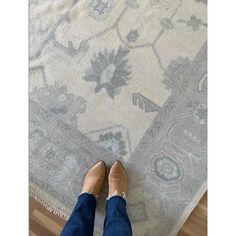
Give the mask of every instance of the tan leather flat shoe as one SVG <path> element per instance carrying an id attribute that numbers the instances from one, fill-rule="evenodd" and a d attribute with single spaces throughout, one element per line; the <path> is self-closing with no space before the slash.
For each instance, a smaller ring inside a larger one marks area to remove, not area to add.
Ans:
<path id="1" fill-rule="evenodd" d="M 109 189 L 108 198 L 109 198 L 116 195 L 121 196 L 125 198 L 125 196 L 127 188 L 127 178 L 125 170 L 123 166 L 120 161 L 117 160 L 112 166 L 109 173 L 108 177 Z"/>
<path id="2" fill-rule="evenodd" d="M 99 161 L 89 170 L 84 179 L 84 181 L 81 193 L 88 192 L 86 193 L 91 193 L 96 197 L 98 197 L 100 193 L 105 179 L 106 171 L 106 166 L 104 161 Z"/>

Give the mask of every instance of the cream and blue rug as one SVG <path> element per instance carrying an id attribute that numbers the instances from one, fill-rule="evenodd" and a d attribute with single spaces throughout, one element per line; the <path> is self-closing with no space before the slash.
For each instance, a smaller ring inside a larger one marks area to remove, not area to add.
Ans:
<path id="1" fill-rule="evenodd" d="M 30 194 L 50 210 L 61 217 L 67 218 L 73 208 L 80 190 L 84 174 L 97 160 L 102 159 L 109 165 L 116 159 L 123 160 L 129 176 L 128 209 L 135 236 L 158 236 L 175 235 L 206 189 L 207 167 L 207 0 L 80 0 L 30 0 L 29 38 L 30 42 L 30 143 L 29 147 L 30 157 Z M 104 215 L 104 204 L 100 199 L 96 219 L 95 235 L 101 235 Z M 104 189 L 102 196 L 103 201 L 107 196 Z"/>

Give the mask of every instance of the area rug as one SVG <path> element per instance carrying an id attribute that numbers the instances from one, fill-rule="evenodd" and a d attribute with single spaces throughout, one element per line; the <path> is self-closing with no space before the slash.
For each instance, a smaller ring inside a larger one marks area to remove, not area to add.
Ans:
<path id="1" fill-rule="evenodd" d="M 206 190 L 207 168 L 207 0 L 80 0 L 30 0 L 29 11 L 29 76 L 30 112 L 29 127 L 30 196 L 44 205 L 47 209 L 63 218 L 67 219 L 77 199 L 85 173 L 98 160 L 103 159 L 109 167 L 117 158 L 124 163 L 128 174 L 128 211 L 132 224 L 134 236 L 157 236 L 176 235 L 183 223 Z M 107 190 L 106 185 L 101 197 L 98 201 L 94 235 L 101 235 L 105 211 L 104 207 Z"/>

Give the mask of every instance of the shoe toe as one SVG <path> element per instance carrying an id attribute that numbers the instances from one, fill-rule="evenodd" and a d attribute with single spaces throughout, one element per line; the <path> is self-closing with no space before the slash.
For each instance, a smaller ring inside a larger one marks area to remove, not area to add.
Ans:
<path id="1" fill-rule="evenodd" d="M 103 175 L 101 176 L 105 175 L 106 169 L 106 167 L 104 161 L 100 161 L 94 165 L 90 170 L 89 172 L 94 174 L 97 175 Z"/>
<path id="2" fill-rule="evenodd" d="M 110 174 L 113 175 L 120 175 L 120 177 L 126 176 L 126 174 L 123 166 L 120 161 L 116 161 L 112 166 L 110 170 Z"/>

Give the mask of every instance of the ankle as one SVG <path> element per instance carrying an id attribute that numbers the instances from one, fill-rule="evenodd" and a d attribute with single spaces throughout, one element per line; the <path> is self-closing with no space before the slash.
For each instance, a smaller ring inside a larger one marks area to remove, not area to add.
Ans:
<path id="1" fill-rule="evenodd" d="M 117 196 L 121 197 L 125 200 L 127 200 L 127 198 L 125 192 L 123 192 L 115 190 L 113 193 L 109 193 L 107 199 L 108 200 L 112 198 L 112 197 L 116 197 Z"/>
<path id="2" fill-rule="evenodd" d="M 98 195 L 96 195 L 92 190 L 90 191 L 82 190 L 80 194 L 78 195 L 80 196 L 84 194 L 86 194 L 93 195 L 96 199 L 100 196 Z"/>

